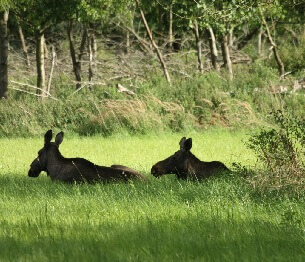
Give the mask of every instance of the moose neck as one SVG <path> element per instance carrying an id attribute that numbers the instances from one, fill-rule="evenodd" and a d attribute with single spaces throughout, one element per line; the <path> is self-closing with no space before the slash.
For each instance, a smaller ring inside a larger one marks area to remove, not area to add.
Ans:
<path id="1" fill-rule="evenodd" d="M 47 166 L 47 172 L 48 174 L 51 178 L 52 179 L 56 177 L 60 168 L 65 161 L 65 158 L 62 156 L 57 147 L 52 147 L 51 149 L 50 147 L 50 152 L 48 153 Z"/>
<path id="2" fill-rule="evenodd" d="M 195 156 L 195 155 L 190 152 L 189 153 L 188 159 L 189 163 L 190 164 L 196 166 L 201 164 L 202 163 L 204 162 L 202 161 Z"/>
<path id="3" fill-rule="evenodd" d="M 204 163 L 204 162 L 199 159 L 193 154 L 190 152 L 189 151 L 189 155 L 187 159 L 186 168 L 186 173 L 190 174 L 191 173 L 196 174 L 201 167 Z"/>

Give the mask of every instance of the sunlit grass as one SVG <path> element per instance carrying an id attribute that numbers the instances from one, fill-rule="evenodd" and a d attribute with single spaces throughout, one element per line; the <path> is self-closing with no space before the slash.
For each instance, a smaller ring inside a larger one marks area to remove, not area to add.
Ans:
<path id="1" fill-rule="evenodd" d="M 43 144 L 43 138 L 0 140 L 0 260 L 59 261 L 176 261 L 187 260 L 230 261 L 234 260 L 259 261 L 264 260 L 303 261 L 305 257 L 304 201 L 285 197 L 279 198 L 257 196 L 243 180 L 235 175 L 210 179 L 201 183 L 178 181 L 172 176 L 155 179 L 149 173 L 153 164 L 178 150 L 180 138 L 184 135 L 193 138 L 193 153 L 202 160 L 220 160 L 230 167 L 233 161 L 245 164 L 255 164 L 255 158 L 245 147 L 241 141 L 247 137 L 244 133 L 234 133 L 215 131 L 209 131 L 204 133 L 156 135 L 137 137 L 119 136 L 107 138 L 98 137 L 82 138 L 67 135 L 61 147 L 62 154 L 67 157 L 84 157 L 99 165 L 110 165 L 114 163 L 127 165 L 140 171 L 150 178 L 148 183 L 132 183 L 67 185 L 53 182 L 42 173 L 39 178 L 26 177 L 29 165 Z"/>

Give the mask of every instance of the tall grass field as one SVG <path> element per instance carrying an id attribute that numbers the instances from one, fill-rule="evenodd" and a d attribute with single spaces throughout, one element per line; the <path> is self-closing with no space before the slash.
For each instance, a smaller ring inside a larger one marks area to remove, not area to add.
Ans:
<path id="1" fill-rule="evenodd" d="M 123 164 L 140 171 L 149 178 L 148 182 L 67 185 L 53 182 L 43 173 L 37 178 L 28 178 L 27 173 L 31 162 L 37 155 L 38 150 L 43 147 L 43 137 L 0 139 L 0 261 L 305 261 L 305 201 L 301 198 L 293 198 L 283 195 L 260 195 L 240 176 L 234 174 L 212 178 L 199 183 L 195 182 L 179 181 L 171 174 L 157 179 L 150 175 L 150 169 L 153 164 L 169 156 L 179 149 L 179 141 L 182 136 L 193 137 L 192 151 L 199 159 L 207 161 L 216 160 L 222 161 L 231 169 L 233 162 L 239 162 L 245 165 L 256 165 L 256 158 L 245 146 L 243 142 L 247 137 L 247 133 L 213 130 L 200 133 L 148 135 L 141 136 L 79 137 L 68 133 L 60 147 L 62 154 L 66 157 L 83 157 L 99 165 Z"/>

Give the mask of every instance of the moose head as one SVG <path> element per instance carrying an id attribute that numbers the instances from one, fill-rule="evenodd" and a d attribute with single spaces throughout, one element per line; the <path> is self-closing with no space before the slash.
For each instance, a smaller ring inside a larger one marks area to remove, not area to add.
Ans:
<path id="1" fill-rule="evenodd" d="M 188 172 L 190 161 L 192 159 L 196 157 L 190 152 L 190 151 L 192 147 L 192 138 L 191 138 L 186 139 L 184 136 L 179 142 L 180 150 L 179 150 L 169 157 L 163 160 L 158 162 L 154 165 L 153 166 L 150 173 L 156 177 L 158 177 L 164 174 L 175 174 L 180 178 L 184 178 Z"/>
<path id="2" fill-rule="evenodd" d="M 33 161 L 30 166 L 30 170 L 28 172 L 28 176 L 31 177 L 38 177 L 42 170 L 43 171 L 47 171 L 47 166 L 49 158 L 50 152 L 59 152 L 59 146 L 62 142 L 63 141 L 64 133 L 60 132 L 56 135 L 55 142 L 51 142 L 53 134 L 52 135 L 52 130 L 49 130 L 45 133 L 44 138 L 44 146 L 38 152 L 38 156 Z"/>

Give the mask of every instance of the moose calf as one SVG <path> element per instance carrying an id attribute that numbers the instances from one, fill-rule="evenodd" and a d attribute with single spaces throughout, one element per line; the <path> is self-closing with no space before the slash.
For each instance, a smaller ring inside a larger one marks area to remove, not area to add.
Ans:
<path id="1" fill-rule="evenodd" d="M 194 155 L 189 151 L 192 147 L 192 138 L 187 139 L 184 137 L 179 141 L 180 149 L 171 156 L 163 160 L 158 162 L 152 166 L 151 170 L 151 174 L 155 176 L 155 177 L 159 177 L 164 174 L 175 174 L 178 179 L 201 180 L 219 172 L 228 171 L 230 170 L 222 163 L 218 161 L 207 162 L 201 161 Z"/>

